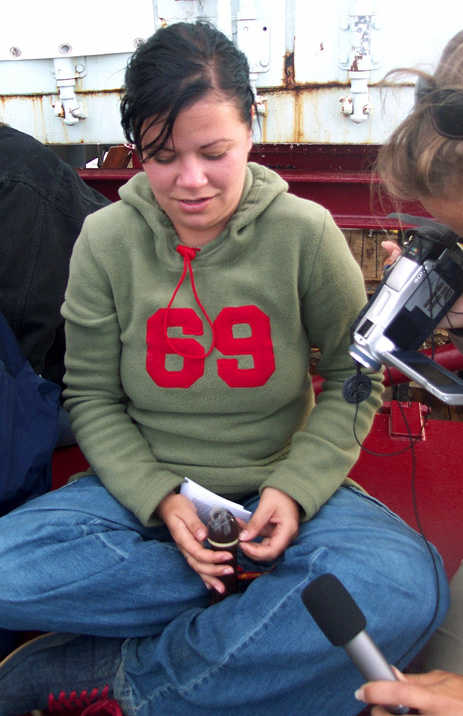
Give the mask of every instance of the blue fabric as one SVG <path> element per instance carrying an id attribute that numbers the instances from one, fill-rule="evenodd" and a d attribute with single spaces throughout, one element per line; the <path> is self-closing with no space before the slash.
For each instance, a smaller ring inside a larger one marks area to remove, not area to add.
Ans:
<path id="1" fill-rule="evenodd" d="M 0 627 L 61 631 L 127 638 L 122 645 L 123 691 L 132 695 L 127 710 L 141 716 L 232 716 L 331 715 L 348 716 L 361 710 L 352 693 L 363 681 L 341 648 L 331 646 L 303 606 L 300 593 L 309 581 L 327 571 L 336 575 L 351 593 L 367 617 L 367 629 L 389 661 L 403 668 L 441 622 L 448 607 L 448 586 L 440 557 L 412 530 L 382 504 L 354 489 L 342 487 L 309 522 L 302 524 L 297 539 L 273 565 L 260 565 L 263 573 L 244 592 L 209 607 L 209 594 L 201 579 L 190 569 L 164 527 L 146 528 L 108 493 L 96 477 L 91 475 L 31 501 L 0 520 Z M 242 567 L 257 567 L 241 555 Z M 257 497 L 245 505 L 252 510 L 257 505 Z"/>
<path id="2" fill-rule="evenodd" d="M 42 494 L 51 488 L 51 456 L 57 440 L 59 401 L 60 390 L 57 385 L 35 374 L 31 366 L 21 353 L 15 337 L 4 316 L 0 313 L 0 514 L 6 513 L 29 498 Z"/>
<path id="3" fill-rule="evenodd" d="M 0 312 L 0 515 L 4 515 L 27 500 L 47 492 L 51 487 L 51 456 L 57 440 L 59 400 L 60 390 L 57 385 L 36 375 L 31 366 L 22 354 L 15 337 L 4 316 Z M 9 653 L 16 644 L 16 634 L 0 629 L 0 658 Z"/>

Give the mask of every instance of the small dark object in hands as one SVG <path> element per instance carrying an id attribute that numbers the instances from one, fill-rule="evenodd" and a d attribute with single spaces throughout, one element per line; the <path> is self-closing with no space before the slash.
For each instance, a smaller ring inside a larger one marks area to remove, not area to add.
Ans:
<path id="1" fill-rule="evenodd" d="M 223 508 L 217 508 L 211 510 L 208 522 L 208 534 L 207 541 L 212 550 L 232 552 L 232 560 L 223 564 L 230 564 L 234 569 L 233 573 L 221 576 L 221 580 L 226 588 L 223 594 L 213 589 L 212 600 L 213 603 L 220 601 L 229 594 L 238 591 L 237 566 L 237 556 L 239 541 L 240 526 L 231 512 Z"/>

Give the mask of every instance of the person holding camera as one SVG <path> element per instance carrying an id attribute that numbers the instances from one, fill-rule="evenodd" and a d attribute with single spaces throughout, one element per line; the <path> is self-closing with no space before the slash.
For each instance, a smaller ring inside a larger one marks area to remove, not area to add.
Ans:
<path id="1" fill-rule="evenodd" d="M 463 195 L 461 189 L 463 178 L 463 31 L 459 31 L 448 43 L 432 76 L 418 71 L 416 102 L 412 111 L 381 148 L 378 157 L 377 168 L 387 190 L 395 197 L 418 200 L 435 219 L 463 237 Z M 451 602 L 449 612 L 442 626 L 435 633 L 419 657 L 420 668 L 430 673 L 400 675 L 400 681 L 390 683 L 380 682 L 365 684 L 357 693 L 358 698 L 372 704 L 400 703 L 428 716 L 461 716 L 463 712 L 463 565 L 453 578 L 451 584 Z M 449 330 L 452 341 L 463 353 L 463 295 L 438 325 Z M 382 242 L 387 254 L 386 263 L 391 264 L 401 255 L 400 247 L 393 242 Z M 383 716 L 389 712 L 382 705 L 372 708 L 372 716 Z"/>
<path id="2" fill-rule="evenodd" d="M 162 28 L 136 50 L 128 65 L 121 120 L 128 141 L 135 144 L 144 168 L 120 189 L 120 201 L 88 217 L 74 249 L 63 311 L 66 321 L 66 404 L 77 439 L 91 466 L 90 473 L 0 519 L 0 626 L 57 631 L 25 646 L 0 665 L 0 715 L 5 716 L 45 707 L 51 693 L 100 693 L 117 700 L 127 715 L 267 716 L 330 713 L 347 716 L 359 711 L 353 692 L 360 675 L 341 650 L 333 649 L 307 614 L 300 595 L 306 583 L 323 572 L 334 572 L 364 606 L 370 628 L 389 659 L 403 667 L 416 653 L 446 613 L 448 586 L 439 555 L 431 556 L 418 533 L 346 478 L 360 451 L 352 430 L 363 440 L 381 403 L 382 375 L 373 373 L 371 395 L 359 405 L 344 401 L 343 384 L 356 370 L 348 352 L 351 324 L 366 301 L 363 277 L 339 228 L 324 208 L 292 195 L 278 173 L 249 161 L 255 105 L 246 57 L 215 27 L 202 23 L 178 23 Z M 245 590 L 211 604 L 211 593 L 224 590 L 222 578 L 232 570 L 230 551 L 206 549 L 207 531 L 192 502 L 179 491 L 185 475 L 214 492 L 243 504 L 253 514 L 240 533 L 240 566 L 261 573 Z M 309 370 L 311 345 L 321 349 L 319 371 L 326 381 L 315 405 Z"/>

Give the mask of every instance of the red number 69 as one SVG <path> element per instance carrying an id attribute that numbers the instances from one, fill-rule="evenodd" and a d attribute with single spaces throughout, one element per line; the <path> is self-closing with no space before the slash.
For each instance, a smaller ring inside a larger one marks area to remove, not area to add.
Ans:
<path id="1" fill-rule="evenodd" d="M 263 386 L 275 371 L 275 363 L 271 332 L 270 319 L 257 306 L 228 307 L 221 310 L 213 324 L 215 340 L 215 348 L 225 356 L 235 356 L 231 358 L 217 358 L 217 371 L 220 378 L 232 388 L 245 388 Z M 203 322 L 192 308 L 170 308 L 166 315 L 166 309 L 160 309 L 148 319 L 146 336 L 147 348 L 146 365 L 147 371 L 157 385 L 168 388 L 188 388 L 204 374 L 204 349 L 200 343 L 193 338 L 166 337 L 165 329 L 174 326 L 181 327 L 183 334 L 196 335 L 203 335 Z M 173 348 L 178 348 L 178 354 L 183 357 L 183 366 L 178 370 L 167 370 L 165 363 L 167 354 L 173 354 Z M 252 332 L 248 337 L 234 337 L 233 328 L 239 324 L 247 324 Z M 253 368 L 240 368 L 237 356 L 252 356 Z"/>

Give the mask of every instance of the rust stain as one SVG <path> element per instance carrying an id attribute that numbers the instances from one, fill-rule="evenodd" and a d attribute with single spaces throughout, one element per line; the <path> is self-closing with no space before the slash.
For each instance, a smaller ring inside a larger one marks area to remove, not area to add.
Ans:
<path id="1" fill-rule="evenodd" d="M 291 93 L 295 90 L 300 91 L 317 91 L 329 89 L 339 89 L 344 90 L 350 87 L 350 81 L 337 81 L 319 82 L 295 82 L 290 86 L 279 85 L 259 86 L 259 94 L 280 94 Z M 368 86 L 382 88 L 393 87 L 414 87 L 413 83 L 405 82 L 398 84 L 393 82 L 381 81 L 377 83 L 372 83 Z"/>
<path id="2" fill-rule="evenodd" d="M 362 59 L 362 55 L 360 54 L 356 54 L 353 59 L 350 69 L 350 71 L 355 72 L 359 71 L 358 62 Z"/>
<path id="3" fill-rule="evenodd" d="M 304 136 L 303 127 L 303 97 L 301 93 L 296 90 L 294 94 L 294 141 L 298 142 L 303 140 Z"/>
<path id="4" fill-rule="evenodd" d="M 344 89 L 350 86 L 349 82 L 331 81 L 333 82 L 315 83 L 312 82 L 300 83 L 293 82 L 292 86 L 284 86 L 280 85 L 274 86 L 259 87 L 259 94 L 265 94 L 292 93 L 295 91 L 305 91 L 329 89 L 338 89 L 340 88 Z"/>
<path id="5" fill-rule="evenodd" d="M 45 94 L 41 93 L 35 93 L 37 94 L 18 95 L 0 94 L 0 102 L 4 104 L 11 100 L 30 100 L 34 102 L 37 101 L 41 101 Z"/>
<path id="6" fill-rule="evenodd" d="M 261 121 L 262 141 L 263 143 L 267 142 L 267 125 L 268 111 L 261 117 Z"/>
<path id="7" fill-rule="evenodd" d="M 283 85 L 287 88 L 293 88 L 295 85 L 295 74 L 294 55 L 294 51 L 287 51 L 284 56 L 283 81 Z"/>
<path id="8" fill-rule="evenodd" d="M 32 93 L 22 94 L 0 94 L 0 102 L 5 102 L 15 100 L 30 100 L 34 101 L 37 100 L 41 101 L 48 97 L 56 97 L 59 93 L 57 89 L 53 92 Z M 97 97 L 101 95 L 113 95 L 111 94 L 122 96 L 123 90 L 121 89 L 108 89 L 90 90 L 92 89 L 82 90 L 78 89 L 75 93 L 77 95 L 93 96 Z"/>

